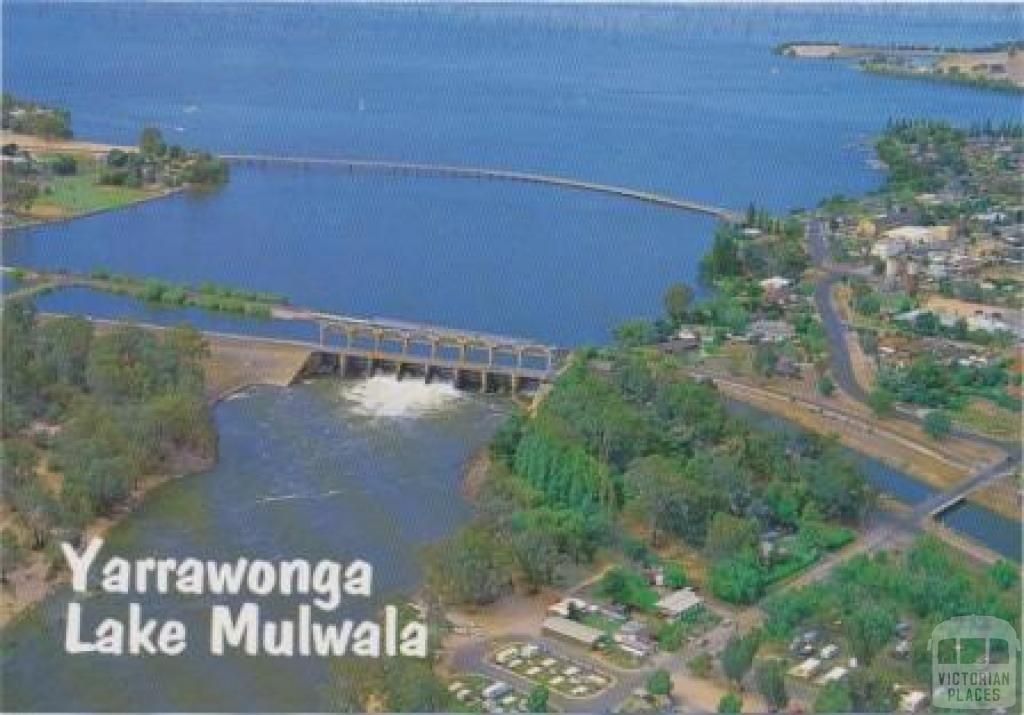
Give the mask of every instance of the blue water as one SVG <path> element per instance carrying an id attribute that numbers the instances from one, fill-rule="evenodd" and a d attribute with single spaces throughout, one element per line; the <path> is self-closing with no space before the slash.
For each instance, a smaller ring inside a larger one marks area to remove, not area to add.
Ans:
<path id="1" fill-rule="evenodd" d="M 1019 522 L 1003 516 L 977 504 L 969 502 L 963 502 L 942 515 L 941 520 L 944 524 L 980 542 L 999 554 L 1020 563 L 1022 559 L 1021 526 Z M 882 462 L 844 447 L 843 451 L 861 471 L 867 481 L 880 493 L 894 498 L 904 504 L 915 505 L 927 499 L 937 492 L 934 488 Z M 775 415 L 763 411 L 746 404 L 729 400 L 727 404 L 730 411 L 743 417 L 759 427 L 794 438 L 806 432 L 802 427 Z"/>
<path id="2" fill-rule="evenodd" d="M 539 171 L 653 190 L 737 209 L 753 200 L 779 211 L 815 204 L 830 193 L 861 193 L 879 185 L 866 142 L 891 117 L 926 116 L 962 122 L 1019 118 L 1019 98 L 960 87 L 908 82 L 861 74 L 841 63 L 790 61 L 770 54 L 775 43 L 794 39 L 975 45 L 1020 38 L 1020 10 L 1013 6 L 643 7 L 74 4 L 7 2 L 0 5 L 5 90 L 70 108 L 79 137 L 133 143 L 142 125 L 160 126 L 168 140 L 218 151 L 381 158 Z M 7 233 L 3 238 L 4 264 L 89 271 L 98 268 L 187 282 L 213 281 L 286 294 L 294 303 L 337 312 L 413 319 L 572 344 L 606 341 L 609 329 L 624 318 L 656 314 L 667 282 L 694 279 L 715 225 L 707 218 L 604 196 L 509 183 L 351 175 L 336 170 L 235 167 L 230 184 L 215 194 L 179 196 L 70 223 Z M 195 550 L 202 556 L 364 554 L 382 565 L 381 598 L 416 586 L 415 546 L 448 533 L 473 512 L 458 494 L 458 473 L 472 449 L 487 442 L 499 418 L 486 403 L 468 399 L 449 417 L 395 423 L 368 421 L 348 412 L 335 383 L 325 382 L 286 391 L 262 390 L 217 408 L 221 455 L 212 473 L 167 484 L 111 533 L 111 548 L 126 556 Z M 319 710 L 331 708 L 327 662 L 231 658 L 75 659 L 60 650 L 65 592 L 54 595 L 4 632 L 4 706 L 36 710 Z M 278 323 L 167 310 L 73 289 L 39 299 L 45 309 L 167 322 L 189 319 L 211 329 L 280 335 Z M 911 501 L 924 496 L 905 476 L 879 468 L 868 475 Z M 260 511 L 258 497 L 296 493 L 325 495 L 338 487 L 343 497 L 287 501 Z M 180 602 L 147 597 L 146 606 L 166 613 L 184 608 Z M 94 615 L 123 605 L 101 596 L 87 601 Z M 185 604 L 187 621 L 202 618 L 203 604 Z M 996 523 L 984 512 L 974 520 L 988 527 Z"/>
<path id="3" fill-rule="evenodd" d="M 863 192 L 877 185 L 864 142 L 894 116 L 932 116 L 958 121 L 1019 117 L 1019 98 L 958 87 L 900 81 L 862 74 L 841 63 L 792 61 L 770 54 L 775 43 L 796 38 L 976 44 L 1017 37 L 1020 17 L 1014 6 L 900 8 L 428 6 L 51 5 L 4 3 L 5 89 L 71 108 L 79 136 L 130 143 L 145 123 L 162 127 L 169 140 L 225 151 L 389 158 L 534 170 L 650 189 L 740 209 L 752 200 L 781 210 L 813 204 L 827 194 Z M 230 281 L 290 295 L 293 301 L 335 311 L 390 316 L 524 335 L 566 344 L 603 341 L 617 321 L 658 312 L 661 292 L 670 280 L 692 280 L 713 228 L 710 219 L 606 197 L 495 182 L 351 176 L 334 170 L 236 169 L 230 186 L 214 196 L 178 197 L 129 211 L 33 230 L 4 241 L 6 263 L 79 269 L 98 266 L 177 279 Z"/>

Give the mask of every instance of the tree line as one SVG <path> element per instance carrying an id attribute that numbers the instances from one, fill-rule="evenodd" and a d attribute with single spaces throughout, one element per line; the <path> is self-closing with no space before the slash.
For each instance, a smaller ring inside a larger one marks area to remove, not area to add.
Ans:
<path id="1" fill-rule="evenodd" d="M 16 516 L 18 529 L 4 534 L 5 568 L 11 568 L 26 551 L 49 548 L 55 535 L 74 540 L 92 519 L 110 513 L 125 501 L 144 475 L 162 474 L 207 463 L 215 451 L 216 441 L 200 362 L 209 351 L 200 333 L 189 327 L 172 328 L 159 335 L 132 326 L 99 332 L 82 317 L 40 318 L 30 302 L 15 300 L 5 302 L 2 329 L 2 434 L 3 500 Z"/>
<path id="2" fill-rule="evenodd" d="M 519 586 L 530 590 L 555 582 L 562 563 L 589 561 L 601 546 L 624 547 L 633 539 L 623 523 L 644 523 L 646 547 L 635 552 L 638 559 L 674 538 L 703 551 L 711 564 L 710 588 L 720 597 L 740 603 L 759 599 L 768 583 L 806 566 L 822 552 L 846 543 L 853 535 L 840 524 L 855 525 L 870 511 L 874 495 L 857 469 L 834 443 L 807 435 L 795 441 L 758 428 L 729 412 L 715 387 L 683 377 L 668 358 L 637 348 L 618 348 L 599 354 L 580 354 L 558 380 L 535 417 L 511 416 L 490 446 L 491 468 L 478 500 L 479 518 L 447 541 L 425 550 L 428 584 L 451 602 L 485 604 Z M 788 537 L 787 548 L 767 558 L 760 550 L 760 534 L 774 530 Z"/>

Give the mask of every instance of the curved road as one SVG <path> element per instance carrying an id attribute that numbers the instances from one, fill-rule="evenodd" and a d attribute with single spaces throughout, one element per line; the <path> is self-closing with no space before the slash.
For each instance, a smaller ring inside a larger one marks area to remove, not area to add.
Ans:
<path id="1" fill-rule="evenodd" d="M 814 264 L 828 273 L 815 288 L 814 298 L 830 347 L 831 371 L 838 386 L 847 394 L 865 404 L 869 395 L 856 379 L 846 340 L 847 327 L 838 314 L 832 296 L 832 288 L 844 278 L 860 274 L 856 270 L 840 268 L 831 264 L 825 233 L 824 221 L 812 217 L 806 227 L 808 251 Z M 953 505 L 972 492 L 1005 475 L 1022 462 L 1022 445 L 956 429 L 956 435 L 1006 452 L 1006 458 L 971 475 L 949 490 L 937 493 L 915 505 L 908 518 L 915 524 L 922 519 Z M 922 420 L 916 415 L 903 411 L 900 417 L 919 424 Z"/>

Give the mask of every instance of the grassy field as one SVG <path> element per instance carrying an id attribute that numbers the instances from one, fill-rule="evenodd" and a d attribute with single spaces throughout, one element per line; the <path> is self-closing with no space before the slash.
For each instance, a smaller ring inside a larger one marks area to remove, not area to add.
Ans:
<path id="1" fill-rule="evenodd" d="M 86 213 L 115 209 L 162 195 L 162 191 L 137 188 L 98 185 L 93 175 L 87 173 L 79 175 L 54 178 L 50 184 L 49 189 L 40 195 L 28 212 L 31 216 L 43 219 L 65 218 Z"/>

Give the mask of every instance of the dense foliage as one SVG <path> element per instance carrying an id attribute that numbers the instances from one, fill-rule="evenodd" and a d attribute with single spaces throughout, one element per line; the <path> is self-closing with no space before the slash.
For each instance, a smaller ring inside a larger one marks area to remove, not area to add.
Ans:
<path id="1" fill-rule="evenodd" d="M 137 187 L 147 184 L 160 183 L 169 187 L 188 186 L 200 187 L 215 186 L 225 183 L 229 177 L 228 165 L 225 161 L 206 152 L 185 149 L 179 146 L 166 144 L 161 134 L 157 129 L 149 127 L 143 130 L 137 152 L 128 152 L 117 149 L 112 150 L 107 154 L 106 167 L 99 179 L 100 184 Z"/>
<path id="2" fill-rule="evenodd" d="M 833 522 L 856 523 L 871 507 L 873 495 L 858 472 L 833 443 L 809 437 L 794 445 L 729 414 L 714 387 L 684 378 L 669 360 L 637 349 L 609 353 L 607 362 L 580 357 L 559 379 L 535 418 L 512 417 L 492 442 L 492 469 L 480 497 L 481 519 L 454 537 L 427 552 L 428 579 L 448 600 L 486 604 L 518 583 L 532 589 L 553 582 L 561 562 L 589 560 L 601 544 L 626 541 L 621 515 L 643 525 L 653 547 L 675 538 L 704 551 L 713 564 L 710 586 L 722 597 L 742 603 L 757 599 L 767 584 L 807 565 L 824 551 L 847 542 L 851 533 Z M 616 591 L 612 599 L 642 609 L 650 595 L 613 569 L 604 588 Z M 780 536 L 780 548 L 767 555 L 760 552 L 759 535 L 767 530 Z"/>
<path id="3" fill-rule="evenodd" d="M 832 640 L 841 639 L 862 665 L 850 680 L 830 687 L 819 695 L 818 711 L 827 711 L 837 703 L 852 703 L 854 712 L 884 712 L 893 710 L 893 679 L 931 683 L 931 656 L 928 640 L 935 625 L 949 618 L 962 615 L 986 615 L 1004 619 L 1020 629 L 1020 594 L 1016 569 L 1005 563 L 982 572 L 933 537 L 922 537 L 904 555 L 882 552 L 872 556 L 860 555 L 835 568 L 828 580 L 768 597 L 763 605 L 767 615 L 765 633 L 784 642 L 807 627 L 830 631 Z M 912 648 L 908 662 L 885 658 L 885 649 L 895 641 L 897 623 L 912 624 Z"/>
<path id="4" fill-rule="evenodd" d="M 39 319 L 30 303 L 9 300 L 5 305 L 2 328 L 3 354 L 3 499 L 15 514 L 26 546 L 43 549 L 56 529 L 73 534 L 95 516 L 107 514 L 124 500 L 140 477 L 186 467 L 206 461 L 215 450 L 215 436 L 205 395 L 200 362 L 207 349 L 199 333 L 189 328 L 170 329 L 160 336 L 129 326 L 98 334 L 82 317 Z M 54 482 L 44 475 L 57 475 Z"/>
<path id="5" fill-rule="evenodd" d="M 0 127 L 6 130 L 51 139 L 70 138 L 72 135 L 70 114 L 67 110 L 51 107 L 17 98 L 12 94 L 5 92 L 0 97 Z"/>

